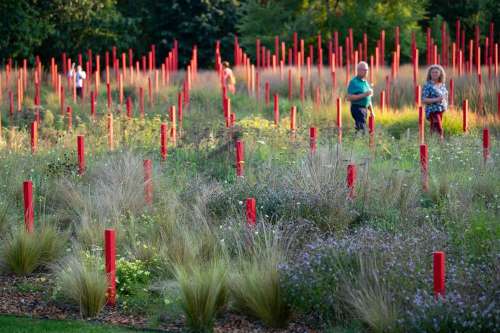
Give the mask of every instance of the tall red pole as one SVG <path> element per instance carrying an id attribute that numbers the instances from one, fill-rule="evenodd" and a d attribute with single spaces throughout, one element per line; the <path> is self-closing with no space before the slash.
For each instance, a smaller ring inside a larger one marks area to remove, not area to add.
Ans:
<path id="1" fill-rule="evenodd" d="M 419 115 L 418 122 L 419 138 L 419 142 L 420 144 L 424 144 L 425 140 L 425 117 L 424 113 L 423 106 L 419 106 L 418 109 L 418 117 Z"/>
<path id="2" fill-rule="evenodd" d="M 23 182 L 24 207 L 24 219 L 26 230 L 31 233 L 34 227 L 34 217 L 33 194 L 33 185 L 31 179 Z"/>
<path id="3" fill-rule="evenodd" d="M 290 110 L 290 129 L 292 132 L 293 134 L 296 130 L 296 113 L 297 109 L 296 106 L 292 106 Z"/>
<path id="4" fill-rule="evenodd" d="M 107 300 L 107 305 L 115 305 L 116 299 L 116 244 L 115 229 L 105 229 L 105 267 L 108 281 Z"/>
<path id="5" fill-rule="evenodd" d="M 464 133 L 467 133 L 468 131 L 468 110 L 469 106 L 468 101 L 466 98 L 463 102 L 462 107 L 462 128 Z"/>

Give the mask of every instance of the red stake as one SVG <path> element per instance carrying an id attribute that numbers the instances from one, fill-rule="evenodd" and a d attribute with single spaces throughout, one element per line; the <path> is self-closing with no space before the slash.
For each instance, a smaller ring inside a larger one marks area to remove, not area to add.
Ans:
<path id="1" fill-rule="evenodd" d="M 148 159 L 143 161 L 144 173 L 144 188 L 145 194 L 144 192 L 146 206 L 147 205 L 152 205 L 153 199 L 153 193 L 152 172 L 152 161 Z"/>
<path id="2" fill-rule="evenodd" d="M 466 133 L 468 132 L 468 108 L 469 106 L 468 101 L 466 98 L 463 102 L 462 107 L 462 124 L 463 132 Z"/>
<path id="3" fill-rule="evenodd" d="M 269 81 L 266 81 L 265 84 L 265 100 L 266 106 L 269 106 L 270 102 L 270 85 Z"/>
<path id="4" fill-rule="evenodd" d="M 444 298 L 445 294 L 445 253 L 441 251 L 437 251 L 433 253 L 433 268 L 434 288 L 434 292 L 435 298 L 442 297 Z"/>
<path id="5" fill-rule="evenodd" d="M 83 175 L 83 174 L 85 170 L 85 151 L 84 136 L 82 135 L 78 135 L 77 138 L 77 149 L 78 159 L 79 171 L 78 169 L 79 175 Z"/>
<path id="6" fill-rule="evenodd" d="M 111 97 L 111 92 L 110 83 L 106 83 L 107 100 L 107 106 L 109 110 L 111 107 L 112 100 Z"/>
<path id="7" fill-rule="evenodd" d="M 131 96 L 128 96 L 126 100 L 126 108 L 127 116 L 129 119 L 132 118 L 132 101 Z"/>
<path id="8" fill-rule="evenodd" d="M 112 306 L 115 305 L 116 297 L 116 246 L 115 229 L 105 229 L 105 265 L 108 282 L 107 299 L 107 304 Z"/>
<path id="9" fill-rule="evenodd" d="M 256 202 L 255 198 L 247 198 L 246 201 L 246 215 L 247 225 L 251 227 L 254 227 L 256 223 Z"/>
<path id="10" fill-rule="evenodd" d="M 24 203 L 24 218 L 26 230 L 30 233 L 33 232 L 34 222 L 34 218 L 33 195 L 33 185 L 31 180 L 26 180 L 28 181 L 24 181 L 23 185 Z"/>
<path id="11" fill-rule="evenodd" d="M 482 138 L 483 148 L 483 157 L 485 162 L 487 161 L 489 157 L 490 139 L 489 133 L 489 129 L 485 127 L 484 129 L 483 127 L 483 134 Z"/>
<path id="12" fill-rule="evenodd" d="M 236 148 L 236 173 L 238 177 L 243 177 L 244 169 L 244 144 L 241 140 L 237 140 L 235 144 Z"/>
<path id="13" fill-rule="evenodd" d="M 349 198 L 352 199 L 355 197 L 355 187 L 357 175 L 357 171 L 356 166 L 355 164 L 349 164 L 347 167 L 347 186 L 349 190 Z"/>
<path id="14" fill-rule="evenodd" d="M 38 141 L 38 125 L 37 121 L 35 121 L 31 123 L 31 148 L 32 154 L 36 153 L 37 149 Z"/>
<path id="15" fill-rule="evenodd" d="M 310 132 L 309 130 L 310 138 L 310 149 L 311 153 L 314 153 L 316 151 L 317 147 L 317 128 L 313 127 L 310 127 Z"/>
<path id="16" fill-rule="evenodd" d="M 162 123 L 160 127 L 160 136 L 161 156 L 162 160 L 166 160 L 168 151 L 167 145 L 168 141 L 167 123 Z"/>
<path id="17" fill-rule="evenodd" d="M 422 181 L 423 191 L 427 192 L 428 190 L 428 146 L 425 144 L 421 144 L 420 147 L 420 161 L 421 167 Z"/>

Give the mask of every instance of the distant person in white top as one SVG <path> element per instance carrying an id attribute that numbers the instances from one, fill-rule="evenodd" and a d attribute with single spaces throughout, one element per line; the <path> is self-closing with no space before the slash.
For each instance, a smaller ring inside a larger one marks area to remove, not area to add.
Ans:
<path id="1" fill-rule="evenodd" d="M 225 61 L 222 64 L 224 68 L 223 71 L 223 75 L 224 83 L 227 88 L 228 91 L 233 94 L 235 93 L 235 88 L 236 80 L 233 72 L 230 67 L 229 62 Z"/>
<path id="2" fill-rule="evenodd" d="M 77 67 L 76 74 L 75 71 L 75 63 L 73 63 L 72 68 L 69 73 L 68 75 L 71 79 L 75 74 L 76 92 L 79 98 L 83 98 L 83 89 L 82 91 L 83 86 L 83 82 L 86 78 L 86 72 L 82 70 L 82 66 L 78 65 Z"/>

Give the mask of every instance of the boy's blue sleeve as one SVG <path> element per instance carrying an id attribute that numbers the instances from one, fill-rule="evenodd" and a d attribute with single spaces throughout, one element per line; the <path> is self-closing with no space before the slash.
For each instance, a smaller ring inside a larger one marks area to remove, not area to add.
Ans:
<path id="1" fill-rule="evenodd" d="M 350 94 L 355 94 L 354 89 L 355 91 L 355 87 L 354 87 L 355 85 L 352 80 L 349 83 L 347 90 L 347 93 Z"/>

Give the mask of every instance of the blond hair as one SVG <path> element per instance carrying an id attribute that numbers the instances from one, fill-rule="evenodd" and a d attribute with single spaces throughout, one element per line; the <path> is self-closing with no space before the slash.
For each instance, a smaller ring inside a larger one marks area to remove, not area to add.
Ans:
<path id="1" fill-rule="evenodd" d="M 446 75 L 444 69 L 441 65 L 435 64 L 433 65 L 432 65 L 428 68 L 427 73 L 426 79 L 427 81 L 431 81 L 431 72 L 433 69 L 437 69 L 440 71 L 440 75 L 438 79 L 438 82 L 443 83 L 445 83 L 446 79 Z"/>

